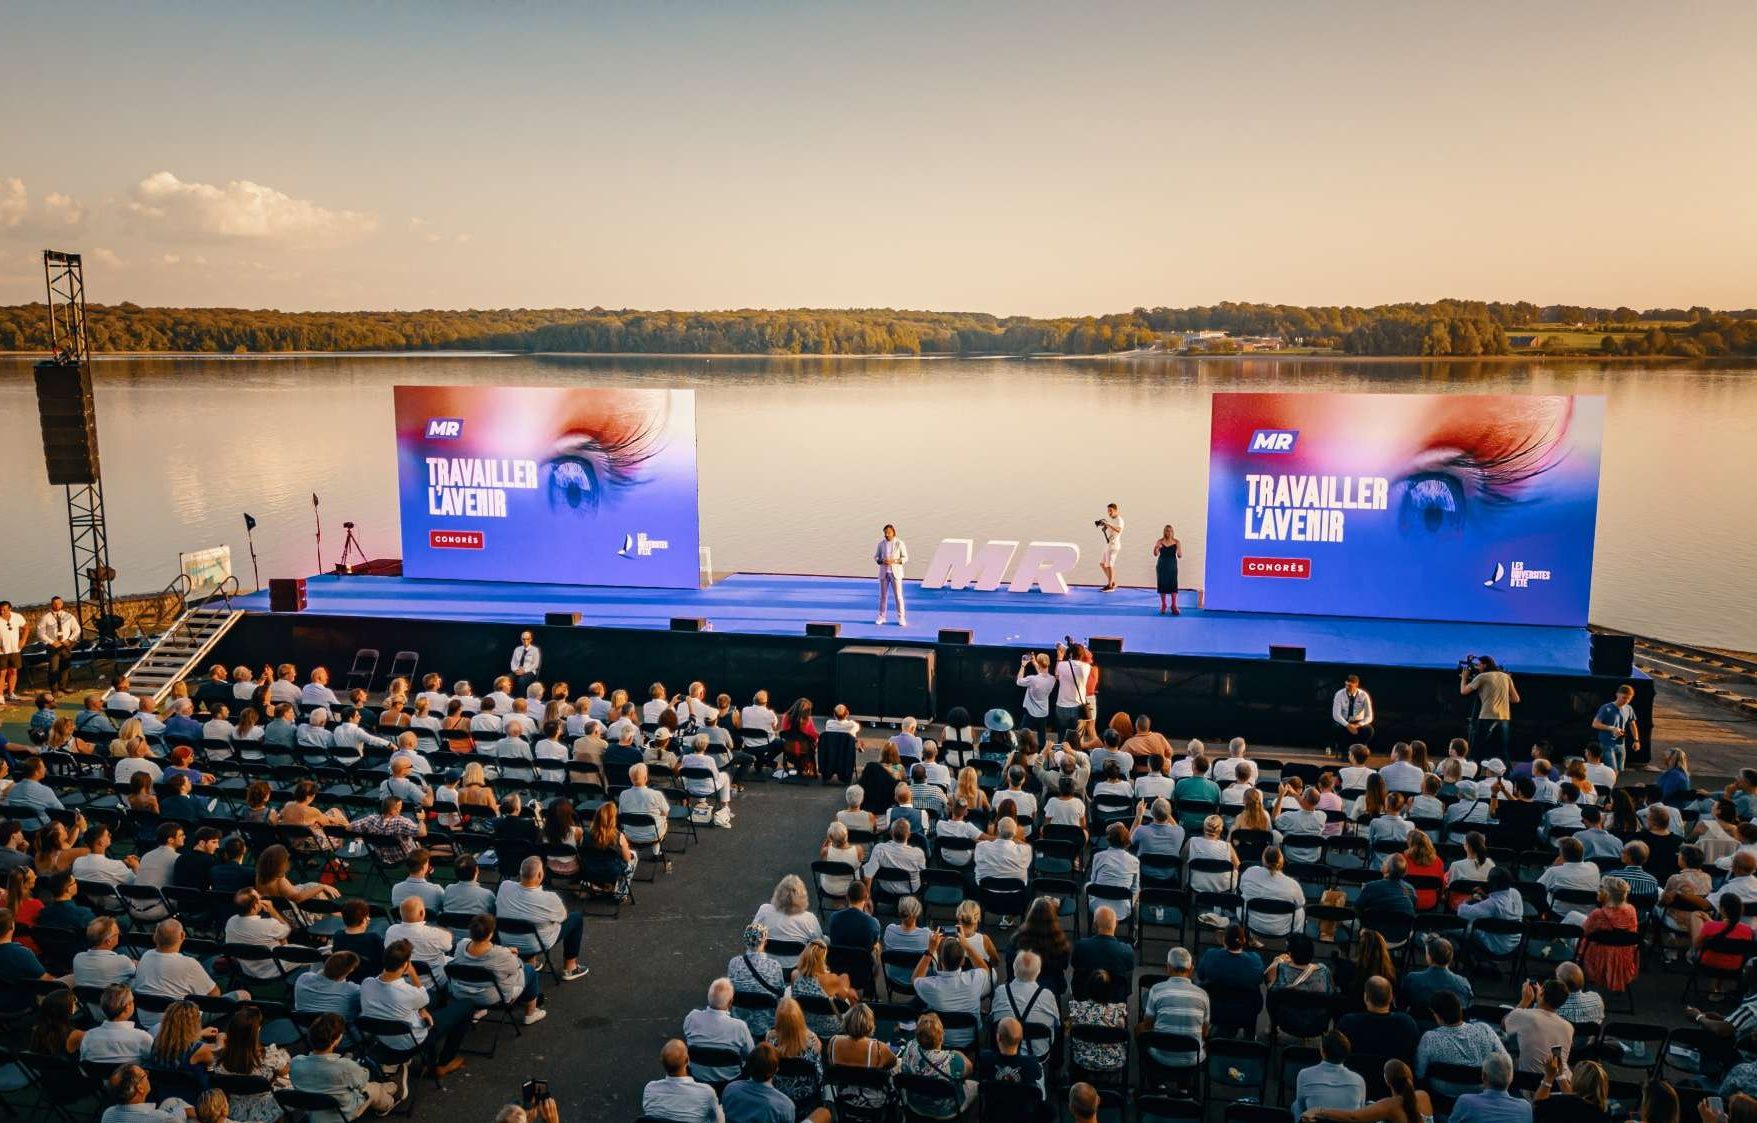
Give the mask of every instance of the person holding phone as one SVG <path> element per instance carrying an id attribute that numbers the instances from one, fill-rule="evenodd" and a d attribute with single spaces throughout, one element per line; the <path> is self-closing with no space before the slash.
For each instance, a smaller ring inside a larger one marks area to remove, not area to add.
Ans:
<path id="1" fill-rule="evenodd" d="M 1518 1007 L 1508 1012 L 1503 1021 L 1503 1030 L 1518 1041 L 1519 1070 L 1541 1074 L 1553 1051 L 1557 1050 L 1556 1059 L 1565 1065 L 1574 1039 L 1574 1026 L 1556 1012 L 1569 997 L 1566 985 L 1553 978 L 1540 983 L 1528 979 L 1523 985 Z"/>

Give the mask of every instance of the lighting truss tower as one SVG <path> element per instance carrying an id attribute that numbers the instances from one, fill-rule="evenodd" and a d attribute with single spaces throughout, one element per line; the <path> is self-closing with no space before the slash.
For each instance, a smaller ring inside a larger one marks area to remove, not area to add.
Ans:
<path id="1" fill-rule="evenodd" d="M 88 601 L 94 606 L 96 629 L 101 640 L 114 641 L 118 622 L 112 611 L 112 584 L 115 574 L 109 563 L 102 485 L 94 419 L 89 426 L 91 481 L 65 486 L 77 617 L 84 620 L 83 607 Z M 86 410 L 91 411 L 91 364 L 81 255 L 45 249 L 43 257 L 47 292 L 52 357 L 50 365 L 57 372 L 53 377 L 77 380 Z"/>

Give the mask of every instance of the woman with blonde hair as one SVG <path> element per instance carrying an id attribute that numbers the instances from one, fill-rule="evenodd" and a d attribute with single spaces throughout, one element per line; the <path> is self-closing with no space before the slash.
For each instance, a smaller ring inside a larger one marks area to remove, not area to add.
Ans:
<path id="1" fill-rule="evenodd" d="M 1268 831 L 1272 829 L 1272 822 L 1264 806 L 1262 790 L 1253 787 L 1244 793 L 1242 809 L 1235 818 L 1233 831 Z"/>
<path id="2" fill-rule="evenodd" d="M 977 901 L 968 898 L 960 902 L 955 912 L 956 937 L 965 949 L 967 963 L 974 964 L 978 962 L 987 963 L 992 985 L 999 985 L 1001 956 L 991 938 L 980 930 L 984 912 Z"/>
<path id="3" fill-rule="evenodd" d="M 823 936 L 817 915 L 810 908 L 809 899 L 804 882 L 797 875 L 789 874 L 778 881 L 770 901 L 761 906 L 753 919 L 753 923 L 763 925 L 769 930 L 771 942 L 788 942 L 806 944 Z M 797 956 L 771 953 L 786 967 L 794 967 Z"/>
<path id="4" fill-rule="evenodd" d="M 183 1000 L 171 1003 L 161 1018 L 151 1050 L 143 1060 L 147 1068 L 163 1070 L 192 1078 L 203 1088 L 207 1086 L 210 1069 L 216 1059 L 213 1047 L 203 1038 L 200 1009 L 192 1002 Z"/>
<path id="5" fill-rule="evenodd" d="M 415 698 L 413 710 L 407 722 L 409 728 L 424 729 L 437 733 L 441 727 L 441 720 L 431 713 L 431 705 L 430 700 L 424 693 Z"/>
<path id="6" fill-rule="evenodd" d="M 826 999 L 831 1007 L 828 1013 L 808 1015 L 806 1021 L 812 1032 L 822 1035 L 834 1033 L 846 1009 L 860 1001 L 860 996 L 846 975 L 831 972 L 827 966 L 828 943 L 821 939 L 814 939 L 806 944 L 791 975 L 790 995 Z"/>
<path id="7" fill-rule="evenodd" d="M 485 771 L 480 762 L 471 761 L 465 765 L 457 787 L 457 802 L 461 812 L 473 808 L 492 817 L 498 808 L 498 799 L 486 776 Z"/>
<path id="8" fill-rule="evenodd" d="M 582 858 L 595 854 L 608 854 L 621 863 L 619 878 L 614 886 L 593 886 L 604 891 L 613 891 L 620 900 L 627 900 L 631 892 L 631 880 L 638 867 L 638 858 L 619 825 L 617 805 L 611 801 L 605 801 L 595 812 L 587 834 L 580 848 Z"/>
<path id="9" fill-rule="evenodd" d="M 1577 953 L 1588 983 L 1604 991 L 1623 993 L 1631 986 L 1639 971 L 1639 946 L 1607 946 L 1583 938 Z M 1601 879 L 1598 891 L 1598 907 L 1583 918 L 1582 930 L 1587 936 L 1600 931 L 1638 932 L 1639 928 L 1639 913 L 1628 901 L 1630 885 L 1620 877 L 1608 876 Z"/>
<path id="10" fill-rule="evenodd" d="M 974 767 L 966 766 L 959 770 L 955 798 L 962 800 L 970 811 L 988 811 L 990 807 L 990 799 L 980 786 L 980 775 Z"/>
<path id="11" fill-rule="evenodd" d="M 130 717 L 124 721 L 109 744 L 109 757 L 120 759 L 128 755 L 128 747 L 133 740 L 144 736 L 144 730 L 140 717 Z"/>
<path id="12" fill-rule="evenodd" d="M 829 1067 L 847 1067 L 890 1070 L 896 1066 L 898 1059 L 887 1044 L 874 1038 L 876 1019 L 871 1009 L 862 1002 L 851 1008 L 842 1020 L 841 1033 L 829 1038 L 824 1049 L 825 1064 Z M 889 1094 L 887 1089 L 862 1086 L 839 1091 L 826 1088 L 826 1097 L 861 1111 L 882 1112 L 889 1108 Z"/>
<path id="13" fill-rule="evenodd" d="M 1563 1119 L 1591 1123 L 1606 1123 L 1610 1120 L 1608 1074 L 1600 1063 L 1589 1060 L 1578 1063 L 1571 1070 L 1554 1054 L 1543 1059 L 1543 1077 L 1532 1098 L 1535 1106 L 1534 1117 L 1547 1123 Z"/>
<path id="14" fill-rule="evenodd" d="M 762 1040 L 772 1046 L 782 1059 L 806 1060 L 814 1067 L 814 1074 L 778 1075 L 773 1079 L 773 1086 L 792 1101 L 797 1109 L 814 1105 L 818 1098 L 821 1081 L 823 1043 L 818 1034 L 811 1029 L 798 1001 L 789 995 L 780 998 L 775 1009 L 774 1023 Z"/>

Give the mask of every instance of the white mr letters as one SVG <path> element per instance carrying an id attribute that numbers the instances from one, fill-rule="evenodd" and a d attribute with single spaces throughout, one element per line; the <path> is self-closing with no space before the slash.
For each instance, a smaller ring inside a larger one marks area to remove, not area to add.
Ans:
<path id="1" fill-rule="evenodd" d="M 1029 542 L 1021 553 L 1017 541 L 988 541 L 978 550 L 970 539 L 946 539 L 939 544 L 920 582 L 921 589 L 960 588 L 974 587 L 977 591 L 994 591 L 1000 588 L 1015 554 L 1019 555 L 1007 591 L 1014 593 L 1026 592 L 1035 586 L 1050 594 L 1066 595 L 1069 590 L 1065 575 L 1079 563 L 1080 549 L 1073 543 Z"/>

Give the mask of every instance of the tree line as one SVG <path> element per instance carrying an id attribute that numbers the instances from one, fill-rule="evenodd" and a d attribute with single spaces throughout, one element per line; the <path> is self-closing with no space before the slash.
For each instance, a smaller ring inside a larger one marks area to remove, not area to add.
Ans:
<path id="1" fill-rule="evenodd" d="M 1154 307 L 1101 316 L 1042 318 L 884 309 L 750 309 L 704 312 L 592 309 L 537 309 L 305 312 L 219 308 L 152 308 L 129 303 L 89 306 L 88 327 L 95 352 L 271 353 L 305 351 L 497 350 L 534 352 L 837 355 L 1101 354 L 1153 346 L 1175 332 L 1217 330 L 1360 355 L 1489 356 L 1508 353 L 1508 331 L 1534 324 L 1566 324 L 1606 332 L 1599 353 L 1696 357 L 1757 354 L 1757 310 L 1717 312 L 1704 307 L 1637 309 L 1446 300 L 1361 307 L 1229 303 L 1183 308 Z M 47 347 L 44 305 L 0 306 L 0 351 L 42 351 Z"/>

